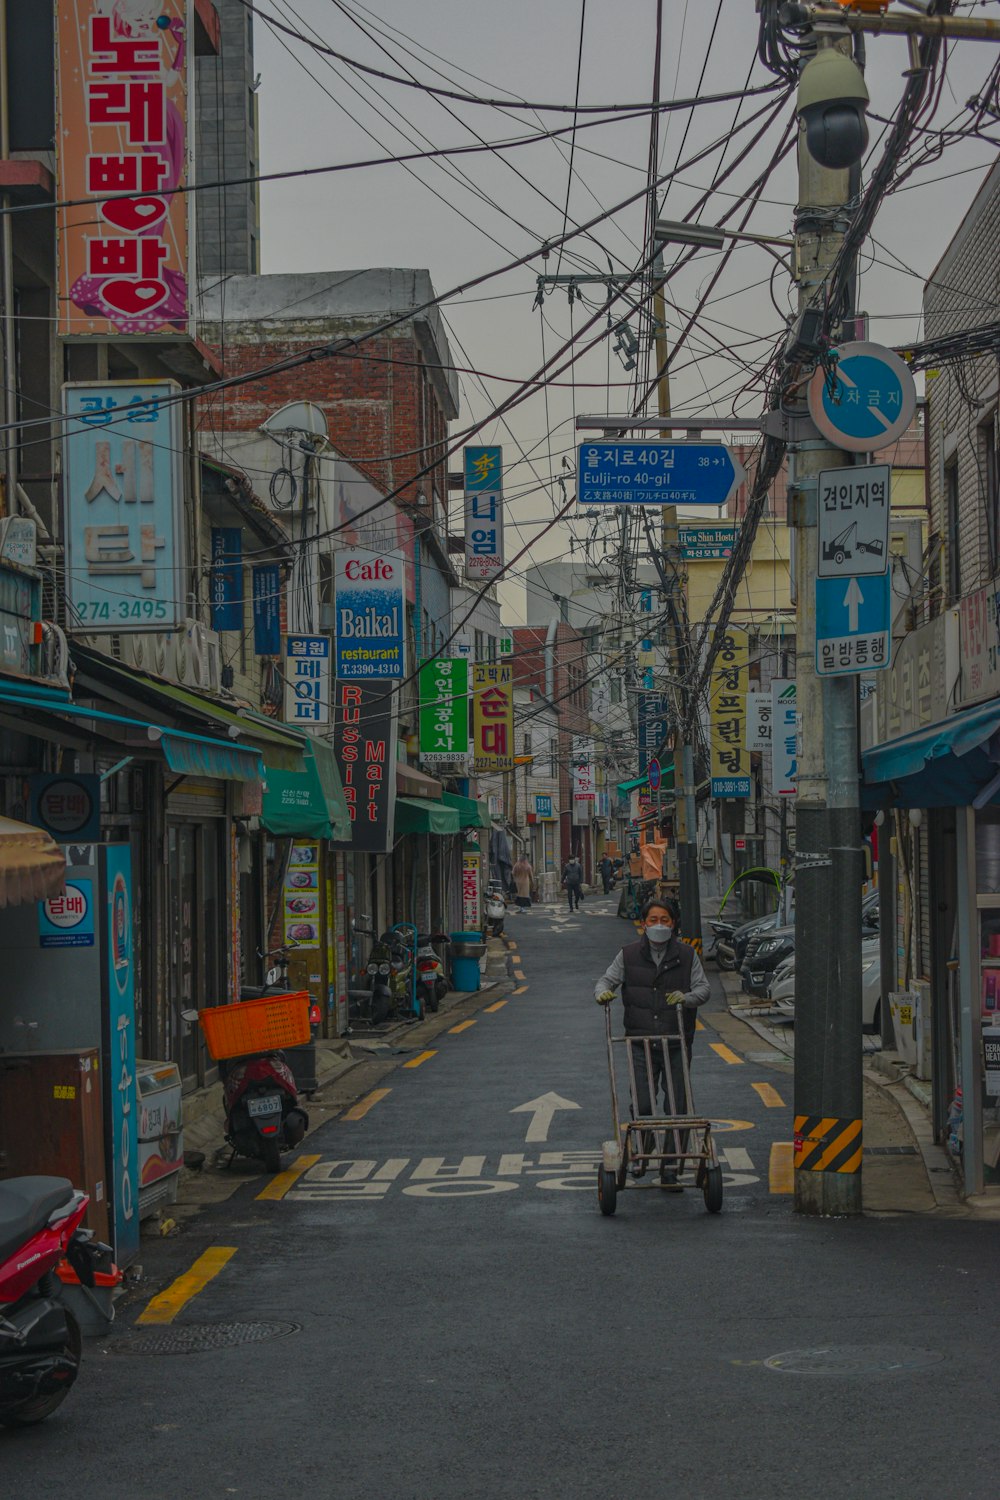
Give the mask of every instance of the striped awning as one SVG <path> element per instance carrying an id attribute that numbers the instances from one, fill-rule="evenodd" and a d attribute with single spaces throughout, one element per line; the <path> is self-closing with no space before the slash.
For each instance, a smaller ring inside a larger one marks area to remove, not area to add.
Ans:
<path id="1" fill-rule="evenodd" d="M 46 899 L 63 891 L 66 861 L 62 848 L 42 829 L 0 816 L 0 908 Z"/>

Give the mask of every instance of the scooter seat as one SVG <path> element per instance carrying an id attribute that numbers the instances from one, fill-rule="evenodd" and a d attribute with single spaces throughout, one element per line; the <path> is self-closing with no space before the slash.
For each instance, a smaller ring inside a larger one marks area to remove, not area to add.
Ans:
<path id="1" fill-rule="evenodd" d="M 29 1176 L 0 1181 L 0 1262 L 4 1261 L 29 1239 L 44 1227 L 53 1212 L 63 1206 L 69 1207 L 74 1193 L 73 1185 L 67 1179 L 49 1176 Z"/>

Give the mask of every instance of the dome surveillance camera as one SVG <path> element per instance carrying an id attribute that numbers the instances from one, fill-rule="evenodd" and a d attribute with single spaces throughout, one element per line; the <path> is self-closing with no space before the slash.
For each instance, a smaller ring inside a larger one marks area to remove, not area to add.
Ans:
<path id="1" fill-rule="evenodd" d="M 796 109 L 805 129 L 807 150 L 821 166 L 833 169 L 845 169 L 860 161 L 868 144 L 868 133 L 865 115 L 869 97 L 862 72 L 855 62 L 835 47 L 828 47 L 816 53 L 808 62 L 800 75 Z"/>

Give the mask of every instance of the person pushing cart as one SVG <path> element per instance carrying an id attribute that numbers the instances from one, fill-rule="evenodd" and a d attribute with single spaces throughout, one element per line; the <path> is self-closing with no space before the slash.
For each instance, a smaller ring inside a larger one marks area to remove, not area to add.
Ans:
<path id="1" fill-rule="evenodd" d="M 595 1000 L 608 1007 L 620 988 L 623 1002 L 625 1039 L 629 1039 L 629 1071 L 633 1121 L 657 1119 L 658 1090 L 662 1089 L 665 1115 L 673 1119 L 684 1118 L 695 1128 L 690 1083 L 690 1064 L 698 1009 L 709 997 L 709 984 L 695 949 L 678 938 L 679 907 L 671 898 L 652 897 L 641 910 L 642 937 L 621 950 L 595 985 Z M 655 1128 L 626 1129 L 626 1156 L 631 1145 L 633 1177 L 645 1173 L 647 1158 L 659 1157 L 661 1185 L 676 1189 L 688 1150 L 688 1129 L 661 1132 L 663 1146 L 658 1151 Z M 707 1125 L 704 1130 L 704 1150 L 690 1154 L 700 1157 L 699 1182 L 703 1179 L 705 1167 L 716 1165 Z M 609 1061 L 614 1089 L 614 1073 L 609 1022 Z M 674 1149 L 668 1152 L 666 1135 L 672 1136 Z"/>

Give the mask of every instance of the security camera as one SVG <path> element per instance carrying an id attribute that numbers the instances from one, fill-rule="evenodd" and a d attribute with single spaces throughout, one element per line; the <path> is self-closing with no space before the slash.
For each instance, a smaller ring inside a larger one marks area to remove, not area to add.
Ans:
<path id="1" fill-rule="evenodd" d="M 832 169 L 846 169 L 860 161 L 868 144 L 866 113 L 869 96 L 861 70 L 853 60 L 835 47 L 826 47 L 819 51 L 807 62 L 800 75 L 796 108 L 805 130 L 807 150 L 821 166 Z"/>

